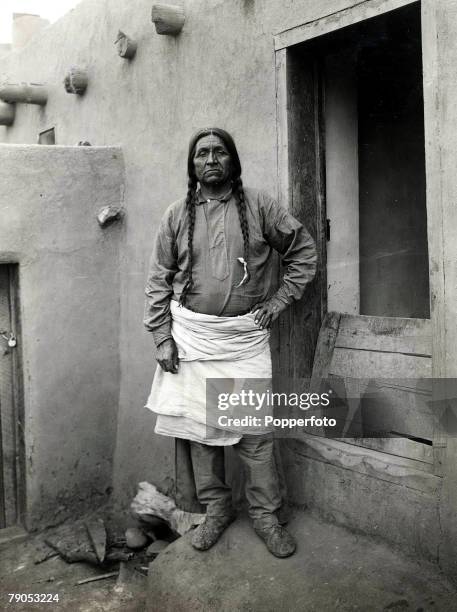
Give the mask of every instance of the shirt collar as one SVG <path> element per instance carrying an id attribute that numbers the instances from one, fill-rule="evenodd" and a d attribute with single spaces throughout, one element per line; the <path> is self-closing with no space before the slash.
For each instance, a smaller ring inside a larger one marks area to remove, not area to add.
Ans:
<path id="1" fill-rule="evenodd" d="M 212 200 L 216 200 L 220 202 L 227 202 L 231 199 L 232 195 L 232 188 L 230 188 L 228 192 L 225 195 L 220 198 L 211 198 Z M 207 202 L 208 202 L 208 198 L 205 199 L 202 194 L 200 188 L 198 188 L 196 193 L 197 197 L 197 204 L 201 204 Z"/>

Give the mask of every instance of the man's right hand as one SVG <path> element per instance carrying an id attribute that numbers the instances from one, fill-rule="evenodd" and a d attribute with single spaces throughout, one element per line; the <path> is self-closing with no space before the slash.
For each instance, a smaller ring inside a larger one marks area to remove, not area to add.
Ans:
<path id="1" fill-rule="evenodd" d="M 178 371 L 179 358 L 178 357 L 178 350 L 175 341 L 171 338 L 166 340 L 159 345 L 157 349 L 157 353 L 156 358 L 158 363 L 163 371 L 172 373 L 176 374 Z"/>

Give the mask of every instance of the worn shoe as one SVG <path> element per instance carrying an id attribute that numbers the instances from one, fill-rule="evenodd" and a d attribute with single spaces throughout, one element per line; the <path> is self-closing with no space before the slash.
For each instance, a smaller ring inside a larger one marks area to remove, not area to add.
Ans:
<path id="1" fill-rule="evenodd" d="M 192 536 L 191 543 L 194 548 L 201 551 L 207 550 L 217 542 L 225 530 L 235 519 L 235 515 L 230 516 L 212 517 L 210 516 L 206 517 L 205 521 L 198 526 L 194 531 Z"/>
<path id="2" fill-rule="evenodd" d="M 283 558 L 291 556 L 296 551 L 296 545 L 295 541 L 289 532 L 280 524 L 277 524 L 267 528 L 262 528 L 254 527 L 257 534 L 265 543 L 269 551 L 276 557 Z"/>
<path id="3" fill-rule="evenodd" d="M 287 525 L 287 524 L 290 520 L 291 515 L 291 511 L 290 507 L 286 504 L 284 504 L 274 513 L 276 516 L 279 524 L 282 525 Z"/>

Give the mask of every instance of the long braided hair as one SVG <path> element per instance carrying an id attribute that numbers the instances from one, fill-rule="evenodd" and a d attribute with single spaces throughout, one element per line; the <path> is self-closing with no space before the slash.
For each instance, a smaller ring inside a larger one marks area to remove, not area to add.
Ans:
<path id="1" fill-rule="evenodd" d="M 203 136 L 216 135 L 221 138 L 227 148 L 231 158 L 232 168 L 232 190 L 236 200 L 237 207 L 243 239 L 244 249 L 244 258 L 246 269 L 249 261 L 249 227 L 246 215 L 246 202 L 241 177 L 241 164 L 234 140 L 230 134 L 224 130 L 219 128 L 206 128 L 198 131 L 194 134 L 189 143 L 188 164 L 188 187 L 185 204 L 188 222 L 188 266 L 186 272 L 187 278 L 181 294 L 179 302 L 181 306 L 185 305 L 186 299 L 193 283 L 192 271 L 193 265 L 193 238 L 196 212 L 195 208 L 196 204 L 196 196 L 198 181 L 195 172 L 194 164 L 193 160 L 197 143 Z"/>

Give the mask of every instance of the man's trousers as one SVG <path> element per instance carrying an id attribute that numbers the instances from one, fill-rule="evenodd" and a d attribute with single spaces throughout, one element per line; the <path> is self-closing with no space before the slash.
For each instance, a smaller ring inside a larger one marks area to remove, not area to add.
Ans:
<path id="1" fill-rule="evenodd" d="M 272 434 L 264 435 L 246 435 L 236 444 L 232 447 L 242 461 L 246 472 L 246 496 L 249 514 L 255 526 L 262 528 L 277 524 L 278 520 L 276 514 L 281 505 L 281 497 L 274 453 L 274 442 Z M 200 503 L 206 507 L 207 516 L 228 516 L 233 514 L 232 496 L 230 487 L 226 484 L 225 475 L 224 446 L 212 446 L 194 442 L 190 442 L 191 453 L 197 496 Z"/>

